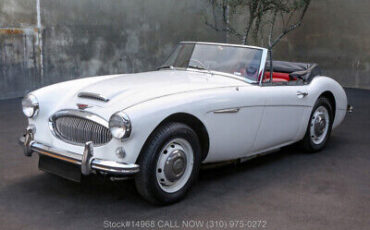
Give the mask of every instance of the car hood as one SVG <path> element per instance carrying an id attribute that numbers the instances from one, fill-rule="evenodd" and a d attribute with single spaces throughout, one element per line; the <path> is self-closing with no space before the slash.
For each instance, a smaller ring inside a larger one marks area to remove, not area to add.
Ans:
<path id="1" fill-rule="evenodd" d="M 133 105 L 153 99 L 179 93 L 184 93 L 192 91 L 240 85 L 244 82 L 235 79 L 217 75 L 211 75 L 207 73 L 201 73 L 193 71 L 171 70 L 165 70 L 161 71 L 157 71 L 132 74 L 127 74 L 101 77 L 89 84 L 85 85 L 78 89 L 74 96 L 78 103 L 94 104 L 103 107 L 111 106 L 115 104 L 119 104 L 120 109 L 124 109 Z M 77 96 L 81 93 L 91 93 L 96 94 L 108 99 L 108 103 L 91 98 L 82 98 Z"/>

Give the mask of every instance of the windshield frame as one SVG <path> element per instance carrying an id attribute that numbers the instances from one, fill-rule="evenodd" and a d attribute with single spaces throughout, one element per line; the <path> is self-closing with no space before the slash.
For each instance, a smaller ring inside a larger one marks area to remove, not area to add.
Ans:
<path id="1" fill-rule="evenodd" d="M 198 45 L 196 44 L 209 45 L 222 46 L 247 48 L 260 50 L 262 51 L 261 62 L 259 66 L 258 75 L 256 82 L 247 78 L 243 77 L 233 74 L 225 72 L 221 72 L 212 70 L 204 69 L 200 69 L 188 67 L 187 68 L 183 67 L 178 67 L 172 66 L 166 69 L 173 70 L 181 70 L 188 71 L 186 70 L 197 72 L 212 74 L 219 75 L 236 79 L 252 84 L 261 84 L 261 79 L 264 77 L 262 77 L 265 67 L 267 56 L 268 50 L 265 48 L 253 46 L 236 44 L 221 43 L 207 42 L 184 41 L 178 43 L 178 45 L 185 44 L 191 44 Z"/>

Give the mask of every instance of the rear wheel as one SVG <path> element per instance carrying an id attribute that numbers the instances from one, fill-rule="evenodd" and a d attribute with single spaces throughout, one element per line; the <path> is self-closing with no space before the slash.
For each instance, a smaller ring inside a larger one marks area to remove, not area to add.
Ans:
<path id="1" fill-rule="evenodd" d="M 302 141 L 302 146 L 305 151 L 310 152 L 315 152 L 319 151 L 324 148 L 327 143 L 330 136 L 332 127 L 333 119 L 333 113 L 332 106 L 329 100 L 324 97 L 320 97 L 315 104 L 312 111 L 306 132 L 304 139 Z"/>
<path id="2" fill-rule="evenodd" d="M 197 177 L 199 171 L 201 159 L 201 150 L 199 141 L 195 132 L 187 125 L 180 123 L 167 123 L 157 129 L 153 135 L 151 136 L 138 161 L 141 170 L 136 176 L 135 181 L 138 192 L 147 200 L 152 203 L 159 204 L 169 204 L 178 201 L 184 197 Z"/>

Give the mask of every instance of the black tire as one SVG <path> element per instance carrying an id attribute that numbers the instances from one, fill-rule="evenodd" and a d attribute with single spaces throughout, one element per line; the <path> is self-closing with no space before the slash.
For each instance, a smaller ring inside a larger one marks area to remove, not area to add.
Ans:
<path id="1" fill-rule="evenodd" d="M 319 151 L 323 149 L 326 145 L 329 139 L 331 133 L 333 121 L 333 108 L 330 102 L 327 98 L 323 97 L 320 97 L 316 102 L 311 113 L 310 118 L 308 122 L 306 133 L 302 141 L 301 140 L 301 145 L 304 151 L 310 153 L 318 152 Z M 313 118 L 313 116 L 318 107 L 321 107 L 319 106 L 323 106 L 327 109 L 329 116 L 329 124 L 328 122 L 329 127 L 324 139 L 319 143 L 314 143 L 311 137 L 313 135 L 310 128 L 311 126 L 311 122 Z"/>
<path id="2" fill-rule="evenodd" d="M 138 191 L 145 199 L 151 203 L 159 205 L 166 205 L 174 203 L 182 199 L 186 194 L 197 178 L 199 173 L 201 158 L 201 148 L 197 134 L 187 125 L 180 123 L 170 122 L 172 123 L 167 123 L 161 126 L 150 136 L 139 157 L 138 162 L 140 166 L 140 172 L 135 177 L 135 183 Z M 193 160 L 194 158 L 193 167 L 190 176 L 185 185 L 179 190 L 175 192 L 169 193 L 163 190 L 159 184 L 156 176 L 157 168 L 157 162 L 162 149 L 167 143 L 176 138 L 182 138 L 189 142 L 193 151 Z"/>

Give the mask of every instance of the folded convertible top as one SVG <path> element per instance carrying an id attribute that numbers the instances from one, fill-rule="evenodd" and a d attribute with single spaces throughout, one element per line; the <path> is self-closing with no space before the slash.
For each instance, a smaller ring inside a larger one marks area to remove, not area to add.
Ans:
<path id="1" fill-rule="evenodd" d="M 272 62 L 273 66 L 273 72 L 289 73 L 290 77 L 293 78 L 298 78 L 303 80 L 304 81 L 308 82 L 312 80 L 315 76 L 321 75 L 321 70 L 317 63 L 302 63 L 294 62 L 278 61 L 274 61 Z M 265 66 L 266 71 L 270 71 L 270 61 L 266 61 L 266 68 Z"/>

